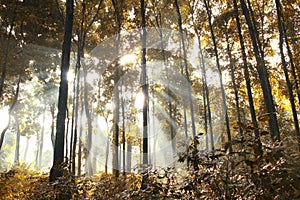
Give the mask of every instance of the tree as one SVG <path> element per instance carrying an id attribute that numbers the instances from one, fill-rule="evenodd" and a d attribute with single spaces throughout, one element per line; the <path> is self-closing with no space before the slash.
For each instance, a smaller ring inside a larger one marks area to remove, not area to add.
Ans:
<path id="1" fill-rule="evenodd" d="M 219 76 L 221 88 L 222 96 L 223 109 L 224 109 L 226 124 L 226 129 L 228 142 L 231 142 L 230 121 L 229 123 L 228 109 L 226 101 L 226 97 L 225 90 L 223 82 L 222 73 L 220 65 L 218 52 L 217 45 L 213 28 L 212 23 L 212 19 L 211 13 L 212 15 L 211 9 L 209 5 L 209 1 L 205 0 L 204 1 L 204 2 L 208 17 L 209 26 L 213 43 L 216 60 Z M 232 150 L 230 145 L 230 151 Z"/>
<path id="2" fill-rule="evenodd" d="M 11 117 L 11 115 L 16 105 L 18 100 L 20 87 L 20 83 L 21 79 L 19 78 L 15 95 L 11 105 L 10 106 L 8 112 L 8 122 L 6 126 L 2 131 L 0 137 L 0 149 L 1 151 L 4 140 L 5 134 L 8 129 L 10 125 Z"/>
<path id="3" fill-rule="evenodd" d="M 299 146 L 300 148 L 300 134 L 299 123 L 297 113 L 293 91 L 293 87 L 291 82 L 289 76 L 286 59 L 285 58 L 284 49 L 283 44 L 284 46 L 284 38 L 286 41 L 286 38 L 284 36 L 284 31 L 282 19 L 282 8 L 279 0 L 275 0 L 277 13 L 278 22 L 279 36 L 279 45 L 282 65 L 284 72 L 288 89 L 289 94 L 289 98 L 292 110 L 293 117 L 294 121 L 295 131 L 296 129 L 296 135 L 298 136 L 298 140 Z M 288 44 L 288 42 L 285 43 Z"/>
<path id="4" fill-rule="evenodd" d="M 50 182 L 54 181 L 63 175 L 63 171 L 62 166 L 64 159 L 64 150 L 65 128 L 65 124 L 67 108 L 68 94 L 68 85 L 67 74 L 69 70 L 70 62 L 71 43 L 73 23 L 74 4 L 74 0 L 66 0 L 66 13 L 65 28 L 63 45 L 62 50 L 61 73 L 61 77 L 59 90 L 58 109 L 57 119 L 56 126 L 56 134 L 55 141 L 53 165 L 50 171 L 50 176 L 49 178 Z"/>
<path id="5" fill-rule="evenodd" d="M 256 115 L 252 93 L 250 76 L 248 67 L 247 60 L 246 50 L 242 33 L 240 20 L 239 16 L 239 12 L 237 2 L 237 0 L 234 0 L 233 3 L 234 3 L 235 17 L 237 29 L 238 31 L 239 41 L 241 48 L 242 57 L 243 63 L 243 67 L 244 79 L 245 77 L 247 91 L 248 99 L 250 110 L 252 122 L 255 129 L 255 134 L 257 138 L 259 138 L 258 127 L 257 118 L 256 120 Z"/>
<path id="6" fill-rule="evenodd" d="M 142 22 L 142 32 L 141 37 L 142 47 L 141 66 L 142 70 L 141 75 L 141 80 L 142 92 L 144 97 L 143 102 L 143 138 L 142 142 L 143 146 L 142 145 L 143 161 L 143 173 L 144 173 L 141 187 L 144 188 L 146 187 L 145 182 L 147 178 L 146 173 L 148 170 L 148 101 L 148 85 L 147 80 L 146 53 L 146 39 L 147 35 L 146 28 L 146 20 L 145 11 L 146 9 L 144 0 L 140 0 L 140 7 Z"/>
<path id="7" fill-rule="evenodd" d="M 264 99 L 266 114 L 269 115 L 269 125 L 271 137 L 274 140 L 280 140 L 280 135 L 277 118 L 276 111 L 269 79 L 269 75 L 265 65 L 264 57 L 264 53 L 263 53 L 260 40 L 258 36 L 258 32 L 255 23 L 256 23 L 253 19 L 253 14 L 251 19 L 250 14 L 249 12 L 250 8 L 248 8 L 244 0 L 240 0 L 240 1 L 244 16 L 245 16 L 249 31 L 253 47 L 253 52 L 254 50 L 257 65 L 256 69 L 257 69 L 262 90 Z"/>
<path id="8" fill-rule="evenodd" d="M 194 138 L 196 135 L 196 131 L 194 115 L 194 107 L 191 92 L 191 83 L 188 66 L 187 57 L 186 47 L 185 43 L 184 34 L 182 26 L 182 20 L 180 10 L 180 8 L 177 0 L 175 0 L 174 3 L 176 10 L 178 22 L 179 31 L 180 35 L 181 45 L 183 53 L 184 67 L 185 75 L 188 82 L 188 91 L 190 108 L 192 124 L 192 134 Z"/>

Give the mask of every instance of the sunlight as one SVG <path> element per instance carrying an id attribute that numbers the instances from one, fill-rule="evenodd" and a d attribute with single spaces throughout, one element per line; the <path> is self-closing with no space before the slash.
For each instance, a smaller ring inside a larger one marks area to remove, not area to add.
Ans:
<path id="1" fill-rule="evenodd" d="M 121 65 L 125 65 L 128 64 L 133 63 L 137 60 L 137 56 L 134 54 L 129 54 L 122 56 L 120 59 L 120 63 Z"/>
<path id="2" fill-rule="evenodd" d="M 90 72 L 87 74 L 87 78 L 86 78 L 88 83 L 91 85 L 95 85 L 96 83 L 97 80 L 98 82 L 99 76 L 96 72 Z"/>
<path id="3" fill-rule="evenodd" d="M 144 94 L 141 92 L 140 92 L 136 95 L 135 104 L 136 109 L 138 109 L 139 110 L 143 108 Z"/>
<path id="4" fill-rule="evenodd" d="M 0 128 L 1 132 L 8 124 L 9 120 L 9 112 L 7 107 L 5 107 L 1 109 L 0 112 L 1 119 L 0 124 Z"/>
<path id="5" fill-rule="evenodd" d="M 70 69 L 69 70 L 67 74 L 67 78 L 68 82 L 73 82 L 74 78 L 75 78 L 75 74 L 74 70 Z"/>

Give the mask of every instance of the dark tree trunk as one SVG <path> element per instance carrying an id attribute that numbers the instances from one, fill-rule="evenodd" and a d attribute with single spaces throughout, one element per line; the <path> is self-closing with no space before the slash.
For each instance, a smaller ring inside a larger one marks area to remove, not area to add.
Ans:
<path id="1" fill-rule="evenodd" d="M 220 82 L 222 95 L 222 99 L 223 107 L 225 115 L 226 126 L 227 138 L 230 143 L 231 141 L 230 122 L 229 123 L 228 109 L 227 107 L 225 89 L 223 83 L 222 73 L 220 65 L 218 52 L 217 45 L 213 29 L 212 22 L 211 9 L 209 6 L 209 1 L 204 0 L 204 2 L 206 9 L 207 12 L 209 25 L 212 39 L 214 47 L 214 51 L 216 59 L 217 66 L 219 75 Z M 232 151 L 232 148 L 230 144 L 230 151 Z"/>
<path id="2" fill-rule="evenodd" d="M 281 10 L 281 18 L 283 33 L 282 33 L 285 40 L 285 42 L 289 58 L 289 60 L 291 68 L 291 72 L 293 76 L 295 88 L 297 95 L 299 104 L 300 102 L 300 91 L 299 86 L 300 76 L 298 71 L 298 77 L 297 75 L 296 68 L 294 62 L 293 54 L 290 47 L 289 42 L 289 41 L 285 25 L 284 20 L 283 14 Z"/>
<path id="3" fill-rule="evenodd" d="M 282 20 L 282 8 L 279 0 L 275 0 L 276 6 L 278 23 L 279 35 L 279 43 L 281 59 L 283 69 L 285 76 L 289 94 L 289 98 L 292 110 L 294 122 L 295 130 L 296 130 L 296 134 L 298 137 L 299 149 L 300 151 L 300 136 L 299 123 L 297 113 L 294 96 L 293 91 L 293 87 L 289 77 L 289 75 L 287 63 L 285 59 L 284 50 L 284 46 L 283 48 L 284 42 L 284 32 Z"/>
<path id="4" fill-rule="evenodd" d="M 270 84 L 269 80 L 269 76 L 267 71 L 263 57 L 264 57 L 259 40 L 258 36 L 258 32 L 256 28 L 255 24 L 251 19 L 249 14 L 249 10 L 244 0 L 240 0 L 240 1 L 244 16 L 245 16 L 249 31 L 252 42 L 254 52 L 257 64 L 257 69 L 259 76 L 260 83 L 262 88 L 264 99 L 266 114 L 270 115 L 269 120 L 269 127 L 272 140 L 280 140 L 280 135 L 277 118 L 275 106 L 273 98 Z"/>
<path id="5" fill-rule="evenodd" d="M 144 0 L 140 0 L 141 6 L 142 26 L 142 36 L 141 34 L 142 40 L 142 51 L 141 62 L 142 68 L 141 79 L 142 91 L 144 96 L 143 109 L 143 159 L 143 163 L 144 171 L 147 171 L 148 161 L 148 87 L 147 80 L 146 61 L 146 33 L 146 25 L 145 8 L 145 4 Z"/>
<path id="6" fill-rule="evenodd" d="M 57 118 L 56 135 L 54 152 L 53 161 L 53 165 L 50 171 L 50 175 L 49 179 L 51 183 L 56 180 L 63 175 L 62 164 L 64 161 L 64 151 L 65 129 L 65 124 L 67 107 L 68 93 L 68 85 L 67 74 L 69 70 L 70 61 L 71 43 L 73 23 L 73 16 L 74 0 L 66 0 L 66 14 L 65 27 L 64 40 L 62 50 L 61 78 L 59 91 L 58 110 Z"/>
<path id="7" fill-rule="evenodd" d="M 126 148 L 125 146 L 126 142 L 125 121 L 125 101 L 123 96 L 123 92 L 122 94 L 122 101 L 121 99 L 122 103 L 122 144 L 123 150 L 122 148 L 123 152 L 122 151 L 123 155 L 123 176 L 127 175 L 126 174 Z M 122 80 L 122 87 L 123 85 L 123 78 Z"/>
<path id="8" fill-rule="evenodd" d="M 143 164 L 142 166 L 143 174 L 142 178 L 141 189 L 145 189 L 146 188 L 146 184 L 148 177 L 147 178 L 148 166 L 149 162 L 148 161 L 148 102 L 149 102 L 147 77 L 146 56 L 146 40 L 147 36 L 146 27 L 146 21 L 145 10 L 146 12 L 145 0 L 140 0 L 141 15 L 142 21 L 142 30 L 141 39 L 142 45 L 141 66 L 141 82 L 142 92 L 144 96 L 143 105 L 143 128 L 142 149 L 142 154 Z"/>
<path id="9" fill-rule="evenodd" d="M 258 140 L 259 140 L 258 122 L 257 123 L 256 115 L 252 93 L 251 85 L 250 76 L 248 68 L 246 51 L 243 37 L 241 27 L 239 16 L 237 1 L 238 0 L 234 0 L 234 4 L 236 23 L 238 31 L 240 46 L 241 44 L 241 49 L 243 64 L 243 70 L 246 83 L 247 93 L 250 110 L 253 126 L 255 130 L 255 135 Z"/>

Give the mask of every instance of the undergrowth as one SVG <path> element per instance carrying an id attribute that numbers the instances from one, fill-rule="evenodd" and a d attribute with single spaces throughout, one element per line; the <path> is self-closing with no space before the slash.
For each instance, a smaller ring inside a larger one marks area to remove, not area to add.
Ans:
<path id="1" fill-rule="evenodd" d="M 259 136 L 254 136 L 253 129 L 245 127 L 243 137 L 238 138 L 230 143 L 226 143 L 222 149 L 215 150 L 214 152 L 204 152 L 199 150 L 199 139 L 196 137 L 185 152 L 180 154 L 179 162 L 184 162 L 188 164 L 189 170 L 176 171 L 172 168 L 159 169 L 148 173 L 142 187 L 142 176 L 134 173 L 116 178 L 109 174 L 99 174 L 88 178 L 80 177 L 75 177 L 68 173 L 53 183 L 48 183 L 49 174 L 40 174 L 22 167 L 18 167 L 6 172 L 2 173 L 0 179 L 0 197 L 3 199 L 259 199 L 300 199 L 300 158 L 298 150 L 294 148 L 294 139 L 288 138 L 280 142 L 274 142 L 267 139 L 266 132 L 261 132 Z"/>

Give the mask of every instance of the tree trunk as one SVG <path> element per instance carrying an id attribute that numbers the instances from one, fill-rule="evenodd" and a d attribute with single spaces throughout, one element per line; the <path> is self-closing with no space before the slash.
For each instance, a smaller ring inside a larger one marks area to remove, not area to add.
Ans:
<path id="1" fill-rule="evenodd" d="M 237 120 L 240 124 L 241 122 L 241 115 L 239 101 L 238 87 L 236 82 L 235 73 L 234 73 L 236 69 L 235 64 L 233 60 L 233 59 L 230 47 L 229 36 L 227 32 L 225 34 L 226 41 L 227 53 L 229 57 L 229 64 L 231 80 L 233 87 L 235 99 L 235 104 L 237 115 Z M 240 126 L 239 129 L 240 136 L 243 142 L 243 130 Z M 226 26 L 227 28 L 227 25 Z"/>
<path id="2" fill-rule="evenodd" d="M 26 144 L 24 152 L 24 154 L 23 159 L 25 163 L 27 159 L 28 150 L 29 146 L 29 142 L 30 138 L 26 136 Z"/>
<path id="3" fill-rule="evenodd" d="M 121 14 L 123 7 L 123 0 L 119 1 L 112 0 L 114 11 L 115 18 L 117 22 L 117 26 L 115 27 L 117 34 L 116 40 L 115 43 L 115 50 L 116 58 L 117 58 L 115 62 L 115 74 L 114 85 L 115 83 L 114 91 L 115 97 L 114 101 L 115 105 L 114 116 L 114 133 L 113 137 L 114 141 L 113 147 L 113 173 L 115 177 L 119 177 L 120 170 L 119 167 L 119 122 L 120 118 L 119 114 L 120 104 L 119 90 L 119 86 L 118 82 L 120 78 L 120 65 L 118 57 L 119 57 L 119 52 L 121 35 L 120 30 L 121 32 L 122 19 Z"/>
<path id="4" fill-rule="evenodd" d="M 223 109 L 224 109 L 226 124 L 226 129 L 228 142 L 231 142 L 230 121 L 229 123 L 228 110 L 226 100 L 225 88 L 224 87 L 223 82 L 222 73 L 220 65 L 218 52 L 217 45 L 213 29 L 212 22 L 211 9 L 209 6 L 209 1 L 204 0 L 204 2 L 206 9 L 206 13 L 207 11 L 209 25 L 212 39 L 214 47 L 214 51 L 216 59 L 217 66 L 219 75 L 219 79 L 221 87 L 222 97 Z M 232 151 L 232 147 L 230 144 L 230 151 Z"/>
<path id="5" fill-rule="evenodd" d="M 44 142 L 43 144 L 44 140 L 44 134 L 45 126 L 44 128 L 45 124 L 45 120 L 46 110 L 46 104 L 44 107 L 43 115 L 42 124 L 41 137 L 39 143 L 39 151 L 38 164 L 38 168 L 41 169 L 42 163 L 43 148 Z"/>
<path id="6" fill-rule="evenodd" d="M 285 76 L 289 94 L 289 98 L 292 110 L 294 122 L 295 130 L 296 130 L 296 134 L 298 138 L 299 149 L 300 151 L 300 136 L 299 123 L 297 113 L 294 96 L 293 91 L 293 87 L 289 77 L 289 75 L 287 63 L 285 59 L 283 43 L 284 43 L 284 33 L 282 21 L 282 12 L 281 10 L 282 8 L 279 0 L 275 0 L 276 6 L 278 23 L 279 35 L 279 44 L 281 59 L 283 69 Z"/>
<path id="7" fill-rule="evenodd" d="M 67 75 L 69 68 L 70 62 L 71 40 L 72 36 L 73 20 L 73 16 L 74 0 L 66 0 L 66 14 L 65 27 L 64 40 L 62 50 L 61 78 L 59 91 L 58 110 L 57 118 L 56 135 L 54 152 L 53 161 L 53 165 L 50 171 L 50 175 L 49 179 L 51 183 L 56 180 L 63 175 L 62 164 L 64 160 L 64 156 L 65 124 L 67 107 L 68 95 L 68 84 Z"/>
<path id="8" fill-rule="evenodd" d="M 82 142 L 83 144 L 82 140 L 83 122 L 82 118 L 84 111 L 84 102 L 82 99 L 81 104 L 81 109 L 80 118 L 79 135 L 79 139 L 78 150 L 77 171 L 77 175 L 79 176 L 81 175 L 81 171 L 82 155 Z M 83 93 L 82 89 L 81 92 L 82 93 Z M 82 94 L 79 96 L 83 96 Z"/>
<path id="9" fill-rule="evenodd" d="M 18 117 L 15 113 L 14 117 L 16 124 L 17 131 L 16 140 L 16 145 L 15 152 L 14 165 L 17 166 L 20 164 L 19 158 L 20 156 L 20 129 L 19 125 L 20 126 Z"/>
<path id="10" fill-rule="evenodd" d="M 290 47 L 289 42 L 289 41 L 285 25 L 284 20 L 285 22 L 282 11 L 281 12 L 281 16 L 280 14 L 282 20 L 281 21 L 282 25 L 283 33 L 282 33 L 285 40 L 285 42 L 289 58 L 289 60 L 291 68 L 291 72 L 293 76 L 295 88 L 297 94 L 298 100 L 299 104 L 300 102 L 300 98 L 299 79 L 299 71 L 297 76 L 296 68 L 294 63 L 293 54 Z M 281 7 L 281 10 L 282 10 L 282 6 L 279 7 Z M 280 4 L 280 2 L 279 1 L 279 6 Z"/>
<path id="11" fill-rule="evenodd" d="M 153 170 L 156 170 L 156 149 L 157 139 L 155 131 L 156 130 L 155 115 L 155 103 L 154 99 L 155 95 L 155 90 L 153 90 L 152 93 L 152 124 L 153 140 L 152 157 L 153 157 L 152 160 Z"/>
<path id="12" fill-rule="evenodd" d="M 127 141 L 127 159 L 126 170 L 129 174 L 131 171 L 131 167 L 132 153 L 132 143 L 131 141 Z"/>
<path id="13" fill-rule="evenodd" d="M 19 76 L 19 80 L 18 80 L 16 92 L 13 101 L 12 99 L 12 103 L 8 111 L 8 122 L 5 128 L 2 130 L 0 138 L 0 151 L 2 148 L 2 144 L 3 146 L 5 134 L 8 129 L 10 125 L 11 119 L 11 115 L 15 107 L 18 100 L 19 93 L 20 87 L 20 83 L 21 79 Z"/>
<path id="14" fill-rule="evenodd" d="M 213 152 L 215 151 L 214 142 L 214 136 L 213 132 L 212 119 L 210 101 L 210 94 L 209 89 L 207 83 L 206 71 L 206 67 L 202 49 L 201 42 L 200 34 L 198 33 L 197 32 L 199 50 L 200 54 L 200 58 L 202 66 L 202 74 L 204 89 L 203 87 L 204 101 L 203 99 L 204 105 L 204 118 L 205 122 L 206 138 L 206 149 L 208 152 L 208 133 L 207 129 L 209 124 L 209 133 L 210 137 L 211 151 Z M 207 125 L 207 121 L 208 119 L 208 123 Z M 207 111 L 207 115 L 206 113 Z"/>
<path id="15" fill-rule="evenodd" d="M 190 79 L 188 66 L 187 55 L 185 44 L 184 34 L 182 26 L 182 21 L 181 17 L 180 8 L 178 2 L 178 0 L 174 0 L 174 6 L 175 4 L 178 20 L 178 24 L 180 35 L 182 48 L 183 52 L 183 56 L 185 69 L 185 75 L 188 82 L 188 91 L 190 108 L 192 125 L 192 133 L 194 138 L 196 135 L 196 131 L 194 115 L 194 109 L 192 97 L 191 90 L 191 81 Z"/>
<path id="16" fill-rule="evenodd" d="M 243 12 L 244 15 L 246 19 L 250 35 L 252 42 L 254 52 L 257 64 L 257 69 L 259 76 L 260 83 L 262 88 L 264 99 L 266 114 L 270 115 L 269 122 L 269 127 L 272 140 L 277 141 L 275 140 L 280 140 L 280 135 L 277 118 L 275 106 L 273 99 L 271 88 L 269 80 L 269 76 L 265 66 L 265 63 L 263 58 L 263 54 L 261 50 L 261 46 L 259 41 L 257 29 L 256 29 L 253 21 L 251 21 L 248 8 L 244 0 L 240 0 L 241 5 Z"/>
<path id="17" fill-rule="evenodd" d="M 84 77 L 84 102 L 85 112 L 87 119 L 88 128 L 87 137 L 87 154 L 86 156 L 87 162 L 86 166 L 87 170 L 87 176 L 89 176 L 93 175 L 92 163 L 91 161 L 92 157 L 90 150 L 91 150 L 92 142 L 92 120 L 90 111 L 89 106 L 88 97 L 88 93 L 87 76 L 87 72 L 86 65 L 83 69 Z"/>
<path id="18" fill-rule="evenodd" d="M 35 157 L 35 169 L 38 170 L 39 168 L 39 161 L 38 163 L 39 159 L 38 161 L 39 153 L 40 141 L 40 137 L 39 132 L 36 132 L 37 136 L 36 138 L 37 140 L 36 148 L 37 146 Z"/>
<path id="19" fill-rule="evenodd" d="M 147 80 L 146 59 L 146 34 L 146 29 L 145 4 L 144 0 L 140 0 L 141 5 L 141 9 L 142 25 L 142 32 L 141 36 L 142 42 L 142 48 L 141 65 L 142 67 L 141 78 L 142 92 L 144 96 L 143 107 L 143 152 L 143 171 L 147 173 L 148 163 L 148 85 Z"/>
<path id="20" fill-rule="evenodd" d="M 248 68 L 246 51 L 243 37 L 241 27 L 239 16 L 237 1 L 238 0 L 233 0 L 234 4 L 236 23 L 238 31 L 240 46 L 241 44 L 241 49 L 243 64 L 243 71 L 246 83 L 247 93 L 250 110 L 253 126 L 255 130 L 255 137 L 260 141 L 259 136 L 258 123 L 256 117 L 256 115 L 252 93 L 250 76 Z M 259 141 L 260 147 L 261 145 L 261 144 Z"/>
<path id="21" fill-rule="evenodd" d="M 51 121 L 51 140 L 53 148 L 54 150 L 55 144 L 55 131 L 54 133 L 55 129 L 55 105 L 54 103 L 50 105 Z"/>
<path id="22" fill-rule="evenodd" d="M 122 151 L 123 155 L 123 176 L 127 175 L 126 174 L 126 150 L 125 146 L 126 142 L 125 125 L 125 104 L 124 106 L 125 102 L 123 101 L 125 101 L 123 97 L 123 92 L 122 94 L 122 101 L 121 99 L 122 105 L 122 141 L 123 153 Z M 122 87 L 123 85 L 123 78 L 122 80 Z"/>

